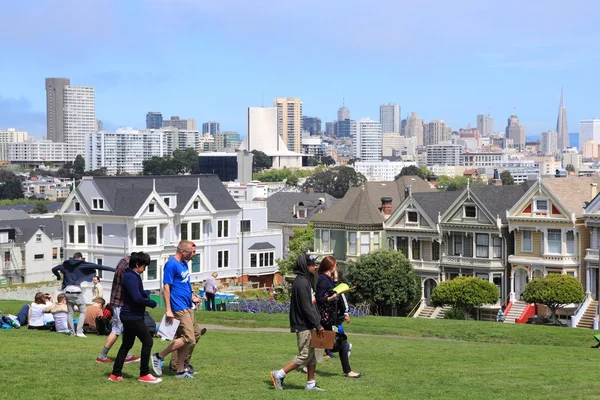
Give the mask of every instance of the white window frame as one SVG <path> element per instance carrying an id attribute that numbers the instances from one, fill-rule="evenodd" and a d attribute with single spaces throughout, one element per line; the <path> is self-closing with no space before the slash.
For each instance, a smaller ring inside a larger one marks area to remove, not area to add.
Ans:
<path id="1" fill-rule="evenodd" d="M 97 276 L 101 279 L 103 278 L 103 270 L 99 269 L 97 269 L 96 272 Z M 99 257 L 101 258 L 96 258 L 96 264 L 99 265 L 104 265 L 103 262 L 103 258 Z"/>
<path id="2" fill-rule="evenodd" d="M 375 251 L 380 249 L 380 233 L 378 232 L 374 233 L 373 234 L 373 250 Z"/>
<path id="3" fill-rule="evenodd" d="M 348 254 L 355 255 L 357 254 L 357 243 L 358 237 L 357 232 L 348 232 Z"/>
<path id="4" fill-rule="evenodd" d="M 475 257 L 478 258 L 490 258 L 490 236 L 489 234 L 481 233 L 476 233 L 475 236 Z M 487 243 L 484 245 L 479 243 L 479 238 L 487 238 Z M 481 255 L 479 254 L 481 249 Z"/>
<path id="5" fill-rule="evenodd" d="M 406 222 L 404 222 L 408 225 L 419 225 L 419 213 L 415 210 L 408 210 L 406 214 Z M 410 221 L 409 215 L 412 213 L 416 215 L 416 221 Z"/>
<path id="6" fill-rule="evenodd" d="M 371 248 L 370 243 L 370 232 L 361 232 L 360 235 L 360 254 L 366 254 L 370 253 Z M 365 248 L 364 249 L 365 244 L 368 248 L 366 252 L 364 252 Z M 363 243 L 365 240 L 366 237 L 366 243 Z"/>
<path id="7" fill-rule="evenodd" d="M 453 250 L 452 254 L 455 255 L 462 255 L 464 252 L 464 238 L 462 235 L 458 234 L 454 234 L 453 237 Z M 458 252 L 456 251 L 457 241 L 458 238 L 460 238 L 460 252 Z"/>
<path id="8" fill-rule="evenodd" d="M 569 254 L 575 254 L 575 235 L 574 231 L 570 230 L 565 233 L 566 253 Z M 568 237 L 571 236 L 571 238 Z"/>
<path id="9" fill-rule="evenodd" d="M 304 209 L 298 209 L 297 212 L 297 218 L 301 219 L 305 219 L 307 214 L 307 210 L 303 208 Z"/>
<path id="10" fill-rule="evenodd" d="M 97 225 L 96 226 L 96 244 L 101 245 L 103 244 L 103 225 L 99 224 Z M 98 234 L 99 232 L 100 234 L 100 235 Z M 100 229 L 100 233 L 99 231 Z"/>
<path id="11" fill-rule="evenodd" d="M 562 254 L 562 230 L 558 229 L 548 229 L 547 238 L 546 237 L 547 243 L 547 250 L 548 254 Z M 550 240 L 550 236 L 552 235 L 556 235 L 556 233 L 560 235 L 558 239 L 559 240 Z M 551 243 L 554 248 L 555 249 L 551 249 Z"/>
<path id="12" fill-rule="evenodd" d="M 104 210 L 104 199 L 102 198 L 92 198 L 92 210 Z"/>
<path id="13" fill-rule="evenodd" d="M 167 207 L 171 208 L 171 197 L 169 196 L 165 197 L 163 197 L 163 200 L 167 206 Z"/>
<path id="14" fill-rule="evenodd" d="M 525 230 L 524 229 L 521 233 L 521 252 L 525 253 L 529 253 L 533 252 L 533 231 Z M 529 239 L 526 240 L 530 243 L 528 248 L 525 247 L 526 241 L 525 235 L 527 232 L 529 235 Z"/>
<path id="15" fill-rule="evenodd" d="M 192 205 L 192 209 L 194 210 L 198 210 L 199 208 L 199 200 L 194 200 Z"/>
<path id="16" fill-rule="evenodd" d="M 36 243 L 41 243 L 42 241 L 42 234 L 40 233 L 41 234 L 37 234 L 35 235 Z"/>
<path id="17" fill-rule="evenodd" d="M 230 259 L 229 254 L 229 250 L 227 249 L 225 250 L 221 250 L 217 251 L 217 268 L 221 269 L 224 268 L 229 268 L 229 261 Z M 227 254 L 227 259 L 225 259 L 225 254 Z M 227 261 L 227 265 L 225 265 L 225 260 Z"/>
<path id="18" fill-rule="evenodd" d="M 477 206 L 473 205 L 463 205 L 463 218 L 476 219 L 478 218 Z M 467 216 L 467 212 L 466 211 L 467 207 L 473 207 L 475 214 L 474 216 Z"/>
<path id="19" fill-rule="evenodd" d="M 144 227 L 144 241 L 145 245 L 149 246 L 153 246 L 161 244 L 160 243 L 160 229 L 158 225 L 149 225 Z M 154 244 L 149 244 L 148 240 L 149 236 L 149 229 L 151 228 L 156 228 L 156 243 Z"/>
<path id="20" fill-rule="evenodd" d="M 321 247 L 323 252 L 329 252 L 330 250 L 331 235 L 331 231 L 329 230 L 321 230 Z M 325 236 L 327 237 L 325 240 Z"/>
<path id="21" fill-rule="evenodd" d="M 250 268 L 267 268 L 275 266 L 275 254 L 274 250 L 266 250 L 264 251 L 253 251 L 249 253 L 248 257 L 249 263 Z M 252 256 L 255 256 L 256 265 L 252 266 Z M 262 257 L 262 266 L 261 263 L 261 255 Z"/>
<path id="22" fill-rule="evenodd" d="M 45 258 L 45 254 L 43 253 L 37 253 L 39 254 L 34 254 L 34 261 L 43 261 Z M 40 257 L 37 256 L 42 256 Z"/>
<path id="23" fill-rule="evenodd" d="M 156 203 L 152 202 L 148 204 L 148 213 L 151 214 L 155 214 L 156 212 Z"/>
<path id="24" fill-rule="evenodd" d="M 221 219 L 217 220 L 217 238 L 229 238 L 230 236 L 230 227 L 229 220 L 227 219 Z M 226 236 L 224 235 L 225 227 L 226 226 L 227 228 L 227 234 Z"/>
<path id="25" fill-rule="evenodd" d="M 79 212 L 81 211 L 81 203 L 79 201 L 75 201 L 74 204 L 74 211 Z"/>
<path id="26" fill-rule="evenodd" d="M 502 238 L 498 236 L 494 236 L 492 239 L 492 258 L 499 259 L 501 259 L 503 255 L 502 252 L 503 254 Z M 499 254 L 497 254 L 496 249 L 499 249 Z M 496 245 L 496 242 L 499 242 L 499 246 Z"/>
<path id="27" fill-rule="evenodd" d="M 84 224 L 75 224 L 75 244 L 86 244 L 87 233 L 86 230 L 86 225 Z M 79 228 L 82 227 L 83 227 L 84 239 L 83 241 L 79 241 Z"/>
<path id="28" fill-rule="evenodd" d="M 534 198 L 533 203 L 533 211 L 536 213 L 544 213 L 548 214 L 550 209 L 549 199 L 544 197 L 537 197 L 539 198 Z M 546 204 L 546 209 L 538 209 L 538 201 L 544 201 Z"/>
<path id="29" fill-rule="evenodd" d="M 189 240 L 195 241 L 196 240 L 201 240 L 202 234 L 202 223 L 200 222 L 190 222 L 188 228 L 188 238 L 190 238 Z M 198 237 L 195 237 L 194 234 L 193 224 L 198 224 L 199 229 L 198 232 Z"/>

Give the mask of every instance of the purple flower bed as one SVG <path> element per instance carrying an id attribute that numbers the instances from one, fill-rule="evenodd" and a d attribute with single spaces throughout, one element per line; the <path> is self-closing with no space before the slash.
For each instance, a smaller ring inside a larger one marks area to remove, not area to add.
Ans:
<path id="1" fill-rule="evenodd" d="M 268 313 L 266 314 L 278 313 L 289 314 L 290 302 L 278 302 L 274 300 L 260 299 L 253 299 L 249 300 L 237 299 L 236 300 L 229 302 L 227 307 L 229 311 L 258 313 Z M 351 305 L 349 307 L 349 314 L 353 317 L 360 317 L 366 315 Z"/>

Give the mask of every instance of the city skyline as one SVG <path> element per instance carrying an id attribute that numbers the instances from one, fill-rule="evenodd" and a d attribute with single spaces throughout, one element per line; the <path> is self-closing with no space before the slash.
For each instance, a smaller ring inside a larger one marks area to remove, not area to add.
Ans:
<path id="1" fill-rule="evenodd" d="M 443 120 L 454 130 L 477 124 L 477 114 L 493 115 L 496 131 L 503 131 L 506 119 L 515 112 L 530 137 L 556 128 L 557 106 L 563 86 L 572 133 L 577 131 L 578 121 L 600 117 L 595 95 L 600 89 L 594 74 L 600 63 L 597 29 L 592 19 L 600 5 L 588 0 L 565 8 L 557 1 L 507 2 L 482 9 L 465 0 L 454 2 L 451 9 L 441 1 L 426 5 L 384 1 L 376 9 L 362 2 L 318 2 L 311 0 L 296 5 L 266 0 L 254 7 L 238 0 L 227 3 L 181 1 L 81 2 L 63 0 L 60 8 L 47 1 L 35 5 L 9 3 L 0 5 L 0 12 L 11 16 L 5 28 L 15 34 L 0 39 L 0 50 L 11 61 L 0 65 L 0 129 L 15 128 L 39 139 L 46 131 L 45 77 L 67 77 L 77 84 L 96 88 L 96 116 L 103 121 L 105 130 L 112 131 L 121 126 L 143 129 L 147 111 L 161 111 L 163 116 L 180 115 L 200 122 L 219 121 L 223 131 L 237 131 L 245 137 L 247 106 L 270 105 L 277 97 L 296 97 L 303 100 L 303 115 L 320 118 L 324 123 L 336 120 L 336 113 L 343 102 L 351 111 L 353 120 L 368 117 L 378 120 L 380 104 L 399 103 L 403 118 L 415 111 L 424 121 Z M 281 51 L 287 44 L 311 48 L 314 62 L 297 62 L 295 55 Z M 182 28 L 157 31 L 146 22 L 177 15 Z M 342 25 L 342 21 L 355 19 L 360 14 L 364 30 Z M 171 63 L 168 56 L 185 50 L 187 63 Z M 518 9 L 509 27 L 503 20 L 507 10 Z M 427 18 L 403 18 L 404 24 L 396 24 L 399 16 L 427 14 Z M 219 54 L 215 62 L 207 63 L 202 60 L 205 53 Z M 277 27 L 288 27 L 286 37 L 272 36 Z M 301 29 L 307 18 L 314 18 L 313 30 Z M 577 24 L 561 30 L 564 20 L 578 20 Z M 70 24 L 50 24 L 67 15 Z M 148 52 L 143 43 L 150 43 L 161 52 Z M 329 17 L 334 10 L 341 16 L 333 22 Z M 442 62 L 431 62 L 432 53 Z M 441 19 L 453 22 L 440 24 Z"/>

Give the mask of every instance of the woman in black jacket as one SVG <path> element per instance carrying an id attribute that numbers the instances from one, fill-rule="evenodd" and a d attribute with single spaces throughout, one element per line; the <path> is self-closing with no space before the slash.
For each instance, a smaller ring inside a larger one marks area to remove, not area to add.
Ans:
<path id="1" fill-rule="evenodd" d="M 338 312 L 338 301 L 342 299 L 332 290 L 335 286 L 333 278 L 337 270 L 337 262 L 335 258 L 331 256 L 324 257 L 319 266 L 319 276 L 317 286 L 316 300 L 321 314 L 321 325 L 327 330 L 332 330 L 334 326 L 341 325 L 343 321 L 349 322 L 350 318 L 347 315 L 340 318 Z M 336 336 L 336 346 L 338 349 L 342 368 L 345 376 L 351 378 L 360 378 L 364 373 L 353 372 L 350 366 L 349 361 L 350 344 L 346 341 L 346 335 L 339 332 Z"/>

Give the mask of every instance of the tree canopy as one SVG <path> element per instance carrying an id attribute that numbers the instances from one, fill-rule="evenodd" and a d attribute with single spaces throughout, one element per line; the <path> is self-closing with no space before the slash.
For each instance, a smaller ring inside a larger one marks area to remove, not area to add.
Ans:
<path id="1" fill-rule="evenodd" d="M 21 185 L 21 181 L 15 174 L 10 171 L 4 169 L 0 169 L 0 199 L 20 199 L 24 198 L 24 193 Z"/>
<path id="2" fill-rule="evenodd" d="M 298 227 L 293 229 L 293 236 L 288 245 L 289 252 L 285 258 L 276 260 L 279 267 L 279 272 L 284 276 L 292 273 L 294 264 L 298 256 L 302 253 L 310 252 L 314 250 L 314 233 L 313 224 L 309 223 L 306 227 Z"/>
<path id="3" fill-rule="evenodd" d="M 437 178 L 438 188 L 445 191 L 454 191 L 461 190 L 467 187 L 467 184 L 474 186 L 486 185 L 481 179 L 477 178 L 469 182 L 470 178 L 465 176 L 457 176 L 452 178 L 444 175 L 442 175 Z"/>
<path id="4" fill-rule="evenodd" d="M 75 173 L 80 174 L 80 175 L 84 173 L 85 169 L 85 161 L 84 157 L 80 154 L 78 154 L 75 159 L 73 163 L 73 169 Z"/>
<path id="5" fill-rule="evenodd" d="M 336 163 L 332 156 L 323 156 L 321 159 L 321 164 L 326 165 L 335 165 Z"/>
<path id="6" fill-rule="evenodd" d="M 297 184 L 299 178 L 309 177 L 312 173 L 310 170 L 297 168 L 289 168 L 285 167 L 281 169 L 270 169 L 259 172 L 253 174 L 253 179 L 263 182 L 279 182 L 287 180 L 288 184 L 295 180 L 296 184 Z"/>
<path id="7" fill-rule="evenodd" d="M 251 153 L 253 153 L 253 173 L 259 172 L 265 169 L 268 169 L 272 167 L 272 158 L 263 152 L 258 150 L 252 150 Z"/>
<path id="8" fill-rule="evenodd" d="M 43 214 L 48 213 L 48 209 L 46 205 L 44 203 L 40 202 L 38 202 L 32 210 L 31 213 L 34 214 Z"/>
<path id="9" fill-rule="evenodd" d="M 402 176 L 418 176 L 425 180 L 430 176 L 434 174 L 425 166 L 420 167 L 413 165 L 410 166 L 407 166 L 402 168 L 401 172 L 395 176 L 394 180 L 396 180 Z"/>
<path id="10" fill-rule="evenodd" d="M 585 294 L 581 283 L 575 278 L 569 275 L 563 274 L 548 274 L 547 276 L 531 280 L 526 286 L 522 296 L 523 300 L 529 303 L 536 303 L 546 305 L 552 312 L 553 321 L 556 322 L 556 310 L 572 303 L 580 303 L 585 299 Z"/>
<path id="11" fill-rule="evenodd" d="M 510 171 L 506 170 L 500 174 L 500 178 L 502 182 L 502 185 L 513 185 L 514 183 L 514 179 Z"/>
<path id="12" fill-rule="evenodd" d="M 441 282 L 432 292 L 431 297 L 431 304 L 435 306 L 451 306 L 462 309 L 466 320 L 473 307 L 479 307 L 485 304 L 496 304 L 499 294 L 498 289 L 493 283 L 483 279 L 474 277 L 458 277 L 454 279 Z"/>
<path id="13" fill-rule="evenodd" d="M 358 186 L 363 184 L 367 180 L 363 174 L 357 172 L 354 168 L 346 166 L 338 166 L 335 167 L 315 172 L 312 176 L 308 177 L 303 186 L 304 191 L 305 190 L 310 187 L 316 192 L 327 193 L 336 198 L 342 198 L 351 186 Z"/>
<path id="14" fill-rule="evenodd" d="M 376 307 L 379 315 L 392 308 L 403 309 L 411 305 L 421 295 L 420 284 L 409 261 L 401 252 L 385 249 L 362 255 L 354 262 L 350 263 L 346 274 L 349 284 L 356 287 L 353 297 L 356 302 L 367 302 Z"/>
<path id="15" fill-rule="evenodd" d="M 189 147 L 184 150 L 175 150 L 171 156 L 158 157 L 156 156 L 144 161 L 143 162 L 143 175 L 177 175 L 198 173 L 199 167 L 199 158 L 198 154 L 194 148 Z"/>

